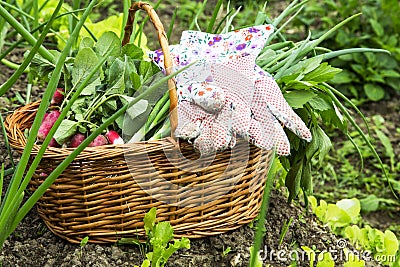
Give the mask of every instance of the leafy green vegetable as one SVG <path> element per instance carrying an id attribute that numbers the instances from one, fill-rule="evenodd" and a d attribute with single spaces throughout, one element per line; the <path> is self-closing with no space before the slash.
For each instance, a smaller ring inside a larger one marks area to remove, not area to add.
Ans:
<path id="1" fill-rule="evenodd" d="M 356 225 L 346 227 L 345 232 L 345 237 L 349 239 L 356 247 L 356 248 L 370 251 L 375 257 L 378 260 L 383 264 L 390 265 L 395 263 L 394 259 L 399 248 L 399 242 L 397 238 L 394 233 L 389 230 L 383 232 L 377 229 L 369 227 L 368 225 L 363 228 L 360 228 Z"/>
<path id="2" fill-rule="evenodd" d="M 71 74 L 73 87 L 76 87 L 84 80 L 99 61 L 97 55 L 92 48 L 85 47 L 79 50 L 75 58 L 74 63 Z M 101 73 L 98 73 L 90 80 L 90 84 L 99 77 Z M 86 90 L 86 95 L 90 95 L 94 93 L 94 90 Z"/>
<path id="3" fill-rule="evenodd" d="M 54 135 L 55 140 L 60 144 L 64 144 L 71 136 L 75 134 L 78 126 L 78 122 L 66 119 L 62 121 L 59 127 Z"/>
<path id="4" fill-rule="evenodd" d="M 173 240 L 173 229 L 169 222 L 162 222 L 156 223 L 156 208 L 152 207 L 149 212 L 145 214 L 144 221 L 144 225 L 145 231 L 152 248 L 152 250 L 146 254 L 147 259 L 145 259 L 141 266 L 143 267 L 148 266 L 156 267 L 165 266 L 169 258 L 173 253 L 182 248 L 190 248 L 190 240 L 184 237 L 179 240 L 174 240 L 174 243 L 168 243 Z"/>
<path id="5" fill-rule="evenodd" d="M 314 93 L 310 91 L 306 91 L 302 90 L 303 91 L 297 90 L 296 91 L 292 91 L 285 94 L 284 96 L 289 105 L 294 109 L 303 108 L 304 104 L 305 104 L 313 98 L 315 97 L 315 94 Z"/>
<path id="6" fill-rule="evenodd" d="M 121 53 L 120 38 L 113 32 L 104 32 L 100 37 L 95 45 L 96 53 L 102 56 L 103 56 L 109 52 L 107 51 L 111 51 L 111 52 L 110 56 L 119 57 Z"/>
<path id="7" fill-rule="evenodd" d="M 351 199 L 344 199 L 339 201 L 335 204 L 327 204 L 324 200 L 320 200 L 320 205 L 318 205 L 316 198 L 311 195 L 308 199 L 312 209 L 313 213 L 315 213 L 319 220 L 320 220 L 325 224 L 329 226 L 332 230 L 336 231 L 340 231 L 340 229 L 349 225 L 357 222 L 360 218 L 360 210 L 361 208 L 359 200 L 355 198 Z"/>
<path id="8" fill-rule="evenodd" d="M 146 59 L 143 49 L 133 44 L 128 44 L 122 48 L 120 40 L 116 33 L 109 31 L 102 34 L 95 43 L 90 37 L 83 38 L 77 51 L 67 60 L 63 71 L 64 77 L 64 83 L 66 95 L 60 109 L 64 108 L 75 91 L 94 69 L 102 57 L 108 55 L 107 61 L 103 65 L 90 79 L 72 106 L 65 120 L 55 134 L 55 138 L 59 144 L 68 144 L 68 139 L 78 131 L 83 134 L 88 135 L 116 111 L 127 103 L 135 100 L 136 96 L 144 92 L 154 83 L 164 76 L 156 65 Z M 116 120 L 112 128 L 124 136 L 125 141 L 130 140 L 133 135 L 147 123 L 152 125 L 151 129 L 163 123 L 167 118 L 164 113 L 168 114 L 168 109 L 163 109 L 162 117 L 151 117 L 158 122 L 149 121 L 148 116 L 157 102 L 162 101 L 163 108 L 170 105 L 162 97 L 168 89 L 166 84 L 156 92 L 141 100 L 127 110 L 125 114 Z M 39 56 L 35 56 L 35 63 L 31 67 L 36 74 L 48 74 L 52 72 L 53 64 Z M 150 138 L 148 129 L 137 141 Z"/>

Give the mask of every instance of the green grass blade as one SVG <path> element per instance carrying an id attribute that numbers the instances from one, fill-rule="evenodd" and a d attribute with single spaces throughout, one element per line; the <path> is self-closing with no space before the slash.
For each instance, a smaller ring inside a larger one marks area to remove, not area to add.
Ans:
<path id="1" fill-rule="evenodd" d="M 75 14 L 71 14 L 71 15 L 72 16 L 68 17 L 69 21 L 69 33 L 72 33 L 75 28 L 77 21 L 76 23 L 76 19 L 73 15 Z M 74 10 L 79 9 L 80 5 L 80 0 L 72 0 L 72 9 Z"/>
<path id="2" fill-rule="evenodd" d="M 219 32 L 219 30 L 224 22 L 226 21 L 233 11 L 233 9 L 231 9 L 221 20 L 218 24 L 217 27 L 216 27 L 214 32 L 217 33 Z"/>
<path id="3" fill-rule="evenodd" d="M 206 31 L 208 33 L 212 33 L 216 20 L 222 4 L 223 2 L 223 0 L 218 0 L 218 1 L 215 7 L 211 18 Z"/>
<path id="4" fill-rule="evenodd" d="M 199 17 L 203 12 L 205 8 L 207 1 L 208 0 L 204 0 L 201 7 L 198 10 L 189 27 L 188 30 L 192 30 L 196 24 L 197 26 L 198 24 L 197 22 Z"/>
<path id="5" fill-rule="evenodd" d="M 330 29 L 322 35 L 317 39 L 311 42 L 313 44 L 309 48 L 307 52 L 307 53 L 313 49 L 317 46 L 327 38 L 334 32 L 343 26 L 350 21 L 360 16 L 361 14 L 362 13 L 357 13 L 347 18 L 336 25 Z"/>
<path id="6" fill-rule="evenodd" d="M 240 7 L 239 7 L 232 16 L 226 16 L 226 19 L 224 16 L 224 20 L 226 20 L 226 25 L 222 31 L 220 32 L 223 33 L 227 33 L 232 30 L 233 27 L 231 27 L 232 25 L 233 20 L 237 15 L 240 11 Z M 228 12 L 229 15 L 232 12 Z M 216 33 L 215 31 L 214 33 Z"/>
<path id="7" fill-rule="evenodd" d="M 263 194 L 260 212 L 258 216 L 257 226 L 255 235 L 253 248 L 253 253 L 251 254 L 249 266 L 254 267 L 256 266 L 256 262 L 258 255 L 259 250 L 260 250 L 264 235 L 263 232 L 266 216 L 268 210 L 270 194 L 272 186 L 275 173 L 274 173 L 276 161 L 275 151 L 274 150 L 271 156 L 272 161 L 268 173 Z"/>
<path id="8" fill-rule="evenodd" d="M 11 10 L 16 12 L 22 16 L 31 20 L 34 20 L 34 17 L 29 14 L 23 10 L 23 9 L 19 7 L 8 3 L 3 1 L 0 1 L 0 4 L 4 5 L 4 6 L 9 8 Z"/>
<path id="9" fill-rule="evenodd" d="M 9 205 L 7 210 L 5 212 L 11 216 L 6 217 L 4 222 L 0 226 L 0 248 L 1 248 L 4 242 L 8 237 L 10 232 L 10 230 L 12 227 L 12 223 L 13 219 L 17 212 L 22 202 L 24 196 L 24 192 L 22 192 L 22 193 L 16 196 L 15 197 L 15 201 L 12 203 L 15 205 Z"/>
<path id="10" fill-rule="evenodd" d="M 15 166 L 14 160 L 13 160 L 11 148 L 9 143 L 5 127 L 3 118 L 1 112 L 0 113 L 0 122 L 2 130 L 2 131 L 4 138 L 5 145 L 7 149 L 7 152 L 9 156 L 12 166 L 13 169 Z"/>
<path id="11" fill-rule="evenodd" d="M 157 100 L 157 102 L 148 116 L 148 118 L 144 126 L 145 132 L 147 132 L 147 131 L 157 116 L 157 115 L 160 111 L 166 104 L 169 99 L 169 92 L 167 91 L 162 97 L 158 102 Z"/>
<path id="12" fill-rule="evenodd" d="M 383 49 L 365 48 L 353 48 L 349 49 L 346 49 L 334 51 L 323 54 L 321 55 L 323 56 L 323 60 L 327 60 L 347 54 L 358 53 L 372 52 L 375 53 L 383 53 L 392 54 L 388 51 Z"/>
<path id="13" fill-rule="evenodd" d="M 121 29 L 120 37 L 122 38 L 124 36 L 125 28 L 126 23 L 128 18 L 130 5 L 131 0 L 123 0 L 123 23 Z"/>
<path id="14" fill-rule="evenodd" d="M 297 15 L 303 10 L 304 6 L 301 6 L 294 15 L 290 17 L 287 21 L 284 22 L 281 27 L 276 30 L 269 38 L 271 40 L 278 34 L 280 34 L 283 29 L 295 18 L 296 18 Z"/>
<path id="15" fill-rule="evenodd" d="M 5 8 L 0 5 L 0 16 L 2 16 L 18 33 L 22 35 L 22 37 L 28 41 L 33 47 L 37 41 L 37 40 L 29 31 L 25 29 L 25 27 L 14 18 Z M 38 50 L 38 51 L 42 57 L 43 55 L 43 57 L 51 62 L 55 62 L 54 56 L 44 47 L 40 46 Z"/>
<path id="16" fill-rule="evenodd" d="M 52 24 L 56 17 L 61 7 L 63 2 L 61 1 L 60 1 L 55 10 L 44 29 L 40 36 L 27 56 L 18 68 L 7 81 L 0 86 L 0 96 L 1 96 L 9 90 L 18 80 L 28 66 L 35 55 L 39 50 L 46 37 L 47 33 L 50 31 Z"/>
<path id="17" fill-rule="evenodd" d="M 21 18 L 22 22 L 27 30 L 30 31 L 31 27 L 30 23 L 28 22 L 27 17 L 23 16 Z M 20 5 L 19 5 L 18 1 L 15 1 L 14 4 L 16 5 L 17 9 L 23 10 L 22 9 Z M 33 8 L 34 2 L 33 4 L 32 2 L 32 10 Z M 27 12 L 30 12 L 30 10 L 27 10 Z"/>
<path id="18" fill-rule="evenodd" d="M 37 28 L 37 27 L 39 24 L 39 13 L 38 9 L 39 9 L 38 5 L 38 1 L 33 1 L 33 15 L 34 13 L 33 18 L 34 16 L 33 24 L 33 28 Z M 34 38 L 38 38 L 39 34 L 39 32 L 35 32 L 33 35 L 36 37 Z"/>
<path id="19" fill-rule="evenodd" d="M 269 69 L 270 73 L 277 71 L 283 72 L 279 69 L 286 65 L 289 60 L 293 62 L 291 63 L 296 63 L 303 58 L 323 41 L 330 35 L 335 31 L 353 19 L 359 16 L 361 14 L 356 14 L 352 16 L 342 21 L 329 30 L 316 40 L 310 41 L 309 40 L 305 41 L 301 47 L 302 48 L 297 50 L 299 51 L 293 51 L 294 54 L 296 54 L 296 58 L 294 60 L 289 58 L 293 56 L 293 54 L 288 58 L 286 58 L 280 62 Z"/>
<path id="20" fill-rule="evenodd" d="M 170 103 L 170 99 L 168 99 L 166 103 L 162 108 L 150 125 L 148 129 L 145 129 L 148 131 L 152 129 L 161 122 L 168 116 L 169 112 Z"/>
<path id="21" fill-rule="evenodd" d="M 19 40 L 13 43 L 9 46 L 8 46 L 6 50 L 3 51 L 0 55 L 0 60 L 1 60 L 17 47 L 22 44 L 25 40 L 23 39 L 19 39 Z M 83 9 L 79 10 L 70 11 L 66 12 L 57 16 L 56 19 L 60 18 L 67 15 L 81 11 L 85 10 Z M 31 31 L 31 35 L 32 34 L 44 27 L 46 24 L 47 26 L 47 22 L 45 22 L 41 24 L 36 28 Z M 61 36 L 56 32 L 54 32 L 55 34 L 61 38 Z M 52 28 L 51 31 L 53 32 Z M 1 23 L 0 25 L 1 27 Z M 32 18 L 33 20 L 33 17 Z"/>
<path id="22" fill-rule="evenodd" d="M 297 4 L 298 0 L 294 0 L 284 9 L 280 15 L 271 22 L 269 22 L 267 23 L 271 23 L 275 26 L 273 27 L 277 27 L 281 22 L 283 20 L 292 12 L 294 6 Z M 306 2 L 305 0 L 304 2 Z"/>
<path id="23" fill-rule="evenodd" d="M 177 15 L 178 8 L 176 7 L 175 7 L 171 20 L 170 24 L 169 25 L 168 30 L 166 34 L 167 34 L 167 39 L 170 39 L 173 29 Z"/>
<path id="24" fill-rule="evenodd" d="M 45 0 L 39 8 L 39 12 L 43 10 L 43 8 L 47 7 L 45 6 L 51 1 L 49 0 Z"/>
<path id="25" fill-rule="evenodd" d="M 0 205 L 2 202 L 2 192 L 4 179 L 5 173 L 5 164 L 3 163 L 1 164 L 0 177 Z"/>

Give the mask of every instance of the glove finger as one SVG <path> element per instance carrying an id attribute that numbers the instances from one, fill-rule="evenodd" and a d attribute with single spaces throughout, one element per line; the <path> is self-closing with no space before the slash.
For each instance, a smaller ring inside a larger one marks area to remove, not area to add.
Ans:
<path id="1" fill-rule="evenodd" d="M 230 146 L 232 139 L 232 133 L 231 128 L 227 125 L 219 122 L 219 120 L 214 120 L 212 125 L 212 129 L 211 133 L 214 144 L 216 151 L 221 151 L 226 149 Z"/>
<path id="2" fill-rule="evenodd" d="M 277 120 L 274 124 L 275 132 L 275 145 L 276 153 L 281 156 L 286 156 L 290 154 L 290 143 L 285 133 L 283 128 Z"/>
<path id="3" fill-rule="evenodd" d="M 300 137 L 308 141 L 312 139 L 310 131 L 302 120 L 292 109 L 289 105 L 284 98 L 282 93 L 279 87 L 272 77 L 264 76 L 257 81 L 255 86 L 256 88 L 254 96 L 253 103 L 255 106 L 259 106 L 261 108 L 255 108 L 255 112 L 260 116 L 264 113 L 267 106 L 274 116 L 293 132 Z"/>
<path id="4" fill-rule="evenodd" d="M 213 82 L 208 82 L 204 81 L 202 82 L 195 82 L 191 84 L 188 88 L 191 97 L 194 103 L 200 106 L 207 111 L 213 113 L 220 111 L 225 103 L 225 94 L 222 89 Z"/>
<path id="5" fill-rule="evenodd" d="M 178 104 L 178 123 L 177 127 L 175 131 L 175 136 L 179 138 L 186 139 L 186 140 L 196 138 L 200 134 L 202 121 L 211 116 L 211 115 L 206 113 L 203 109 L 196 105 L 187 101 L 183 101 Z"/>
<path id="6" fill-rule="evenodd" d="M 268 150 L 275 148 L 278 155 L 290 155 L 290 144 L 284 131 L 280 124 L 272 114 L 268 114 L 262 122 L 252 119 L 248 135 L 249 141 L 258 147 Z"/>
<path id="7" fill-rule="evenodd" d="M 273 127 L 268 128 L 264 127 L 261 123 L 253 119 L 251 122 L 248 132 L 247 138 L 249 142 L 260 148 L 267 150 L 271 150 L 274 146 L 274 138 L 275 132 Z"/>
<path id="8" fill-rule="evenodd" d="M 236 93 L 232 91 L 225 90 L 226 98 L 226 102 L 217 119 L 222 122 L 229 123 L 234 132 L 242 136 L 246 136 L 249 128 L 252 114 L 250 107 L 246 103 L 241 95 Z"/>
<path id="9" fill-rule="evenodd" d="M 203 125 L 202 124 L 201 132 L 197 138 L 195 139 L 193 144 L 195 149 L 200 152 L 200 154 L 205 156 L 206 155 L 214 154 L 216 150 L 215 145 L 212 138 L 212 132 L 211 125 L 207 119 Z"/>

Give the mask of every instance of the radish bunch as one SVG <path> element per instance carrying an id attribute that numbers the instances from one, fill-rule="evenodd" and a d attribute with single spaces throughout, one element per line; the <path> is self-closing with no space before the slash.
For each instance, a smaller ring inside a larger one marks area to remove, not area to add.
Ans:
<path id="1" fill-rule="evenodd" d="M 62 103 L 64 99 L 65 92 L 63 88 L 57 88 L 51 100 L 50 110 L 45 113 L 43 120 L 38 132 L 37 137 L 37 141 L 40 143 L 44 141 L 53 126 L 60 115 L 59 107 Z M 93 147 L 105 145 L 110 144 L 124 144 L 123 140 L 116 131 L 110 130 L 104 135 L 100 135 L 95 138 L 88 146 Z M 84 134 L 77 132 L 67 142 L 63 144 L 59 144 L 53 137 L 48 145 L 51 147 L 66 147 L 75 148 L 79 146 L 86 138 Z"/>

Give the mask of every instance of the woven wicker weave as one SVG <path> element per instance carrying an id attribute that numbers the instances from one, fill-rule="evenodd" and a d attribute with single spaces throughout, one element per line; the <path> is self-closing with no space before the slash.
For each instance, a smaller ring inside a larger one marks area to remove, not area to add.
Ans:
<path id="1" fill-rule="evenodd" d="M 239 227 L 253 220 L 259 211 L 267 172 L 271 159 L 271 153 L 260 149 L 239 140 L 235 148 L 206 158 L 201 158 L 191 145 L 183 141 L 170 138 L 160 140 L 121 145 L 111 145 L 86 148 L 56 180 L 37 203 L 37 210 L 47 226 L 55 234 L 74 243 L 79 243 L 85 236 L 89 236 L 89 242 L 102 243 L 115 242 L 122 237 L 145 238 L 143 223 L 144 215 L 153 207 L 157 207 L 157 217 L 159 221 L 169 221 L 174 228 L 175 237 L 185 236 L 191 238 L 196 238 L 219 234 Z M 21 108 L 6 118 L 5 123 L 9 140 L 13 148 L 21 153 L 26 143 L 24 131 L 32 125 L 39 102 L 35 102 Z M 46 178 L 42 173 L 50 173 L 74 149 L 49 147 L 46 152 L 30 183 L 30 189 L 35 190 Z M 168 50 L 168 44 L 162 25 L 152 7 L 148 3 L 138 2 L 132 5 L 123 44 L 128 43 L 135 11 L 141 9 L 147 11 L 157 31 L 161 46 L 166 56 L 166 69 L 172 65 Z M 176 106 L 176 93 L 172 79 L 169 84 L 172 107 Z M 171 114 L 171 124 L 173 129 L 177 122 L 176 112 Z M 31 155 L 32 159 L 40 148 L 35 145 Z"/>

